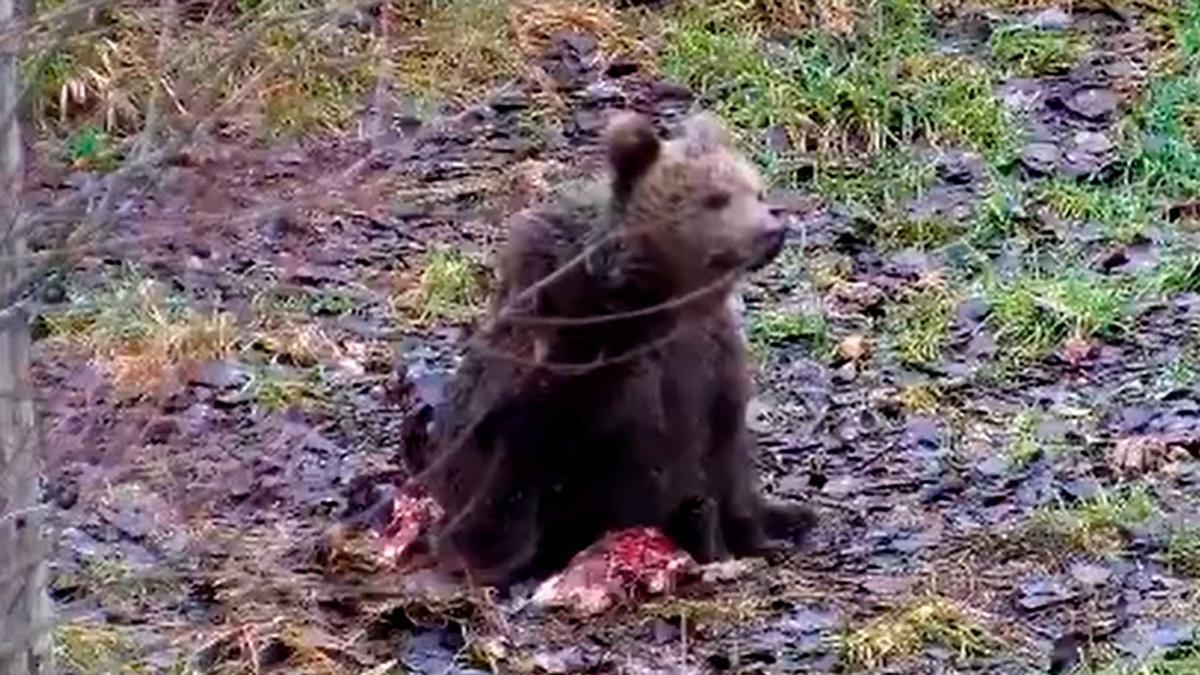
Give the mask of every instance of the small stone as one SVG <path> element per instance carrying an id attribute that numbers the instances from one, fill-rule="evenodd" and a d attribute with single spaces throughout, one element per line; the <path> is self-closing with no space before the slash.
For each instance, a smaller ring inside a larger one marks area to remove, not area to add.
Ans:
<path id="1" fill-rule="evenodd" d="M 224 360 L 207 362 L 197 368 L 191 379 L 192 383 L 216 389 L 229 389 L 240 385 L 248 376 L 243 367 L 235 362 Z"/>
<path id="2" fill-rule="evenodd" d="M 1058 7 L 1050 7 L 1034 14 L 1029 20 L 1029 26 L 1035 28 L 1046 30 L 1055 30 L 1060 31 L 1065 30 L 1071 26 L 1072 20 L 1070 14 Z"/>
<path id="3" fill-rule="evenodd" d="M 889 576 L 874 576 L 868 578 L 862 582 L 863 588 L 872 594 L 884 596 L 899 596 L 911 589 L 914 584 L 914 580 L 906 578 Z"/>
<path id="4" fill-rule="evenodd" d="M 1073 150 L 1069 150 L 1064 156 L 1060 169 L 1065 176 L 1077 179 L 1093 177 L 1101 173 L 1108 167 L 1109 163 L 1093 154 Z"/>
<path id="5" fill-rule="evenodd" d="M 788 152 L 791 148 L 791 143 L 785 128 L 778 126 L 774 126 L 767 129 L 765 133 L 765 144 L 768 149 L 777 152 Z"/>
<path id="6" fill-rule="evenodd" d="M 1022 595 L 1016 602 L 1021 609 L 1028 611 L 1036 611 L 1071 599 L 1073 595 L 1056 580 L 1050 579 L 1036 579 L 1022 585 L 1021 590 Z"/>
<path id="7" fill-rule="evenodd" d="M 596 106 L 602 106 L 615 103 L 620 101 L 622 97 L 622 89 L 614 83 L 602 80 L 589 85 L 583 92 L 584 102 L 589 105 Z"/>
<path id="8" fill-rule="evenodd" d="M 1112 141 L 1103 133 L 1090 131 L 1079 131 L 1074 134 L 1073 140 L 1075 149 L 1081 152 L 1099 156 L 1107 153 L 1113 149 L 1114 145 Z"/>
<path id="9" fill-rule="evenodd" d="M 356 359 L 348 357 L 336 358 L 336 367 L 342 372 L 353 377 L 360 377 L 366 374 L 366 370 L 362 363 Z"/>
<path id="10" fill-rule="evenodd" d="M 998 346 L 993 337 L 987 333 L 982 332 L 974 334 L 967 346 L 967 355 L 976 358 L 989 358 L 997 353 Z"/>
<path id="11" fill-rule="evenodd" d="M 745 415 L 747 428 L 757 433 L 764 433 L 770 430 L 770 423 L 769 419 L 770 415 L 771 407 L 759 398 L 754 396 L 747 404 Z"/>
<path id="12" fill-rule="evenodd" d="M 936 167 L 936 172 L 939 179 L 948 184 L 955 185 L 967 185 L 974 181 L 977 173 L 977 158 L 959 154 L 941 158 Z"/>
<path id="13" fill-rule="evenodd" d="M 1078 501 L 1088 500 L 1094 498 L 1102 489 L 1098 481 L 1093 478 L 1078 478 L 1065 482 L 1062 486 L 1062 491 L 1068 496 Z"/>
<path id="14" fill-rule="evenodd" d="M 1035 142 L 1027 145 L 1022 153 L 1021 161 L 1027 169 L 1038 175 L 1049 175 L 1054 172 L 1062 158 L 1062 154 L 1058 146 L 1051 143 Z"/>
<path id="15" fill-rule="evenodd" d="M 1008 470 L 1008 461 L 1002 456 L 996 455 L 974 465 L 974 470 L 983 477 L 998 477 L 1004 475 Z"/>
<path id="16" fill-rule="evenodd" d="M 765 562 L 762 558 L 747 558 L 714 562 L 701 566 L 699 571 L 702 582 L 710 584 L 731 582 L 748 576 L 764 566 Z"/>
<path id="17" fill-rule="evenodd" d="M 1002 85 L 998 93 L 1001 102 L 1007 107 L 1018 112 L 1031 110 L 1041 101 L 1044 94 L 1041 84 L 1037 80 L 1031 79 L 1017 79 Z"/>
<path id="18" fill-rule="evenodd" d="M 1071 94 L 1064 102 L 1068 110 L 1081 117 L 1091 120 L 1100 120 L 1111 116 L 1117 109 L 1119 101 L 1117 95 L 1111 89 L 1100 87 L 1082 87 Z"/>
<path id="19" fill-rule="evenodd" d="M 863 481 L 853 476 L 842 476 L 829 481 L 822 489 L 823 493 L 840 501 L 856 494 L 861 490 Z"/>
<path id="20" fill-rule="evenodd" d="M 498 113 L 503 113 L 517 111 L 528 108 L 530 103 L 524 93 L 514 88 L 502 91 L 493 98 L 490 103 L 491 107 Z"/>
<path id="21" fill-rule="evenodd" d="M 1196 624 L 1185 620 L 1165 620 L 1153 622 L 1145 621 L 1135 623 L 1122 630 L 1113 641 L 1124 651 L 1136 659 L 1145 659 L 1156 653 L 1161 653 L 1177 647 L 1190 641 L 1194 634 Z"/>
<path id="22" fill-rule="evenodd" d="M 1109 580 L 1111 576 L 1111 570 L 1107 567 L 1100 565 L 1089 563 L 1077 563 L 1071 566 L 1070 572 L 1073 579 L 1082 585 L 1089 587 L 1099 586 Z"/>

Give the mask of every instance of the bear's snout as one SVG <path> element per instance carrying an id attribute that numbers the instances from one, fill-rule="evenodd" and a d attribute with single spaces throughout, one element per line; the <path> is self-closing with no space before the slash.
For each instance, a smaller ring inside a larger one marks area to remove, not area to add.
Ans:
<path id="1" fill-rule="evenodd" d="M 772 219 L 767 227 L 758 233 L 754 245 L 754 254 L 749 265 L 751 271 L 758 270 L 771 262 L 781 253 L 786 239 L 786 227 L 779 221 Z"/>

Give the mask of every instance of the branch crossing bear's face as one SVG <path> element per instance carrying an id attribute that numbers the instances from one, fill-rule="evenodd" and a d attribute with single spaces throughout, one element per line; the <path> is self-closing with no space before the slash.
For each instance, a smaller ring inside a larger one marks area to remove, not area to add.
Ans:
<path id="1" fill-rule="evenodd" d="M 700 114 L 688 119 L 679 138 L 661 142 L 646 119 L 625 114 L 610 126 L 609 155 L 614 174 L 614 194 L 623 203 L 625 227 L 646 232 L 646 237 L 660 259 L 669 260 L 672 275 L 683 287 L 697 287 L 735 270 L 754 270 L 769 263 L 782 251 L 786 230 L 764 199 L 762 181 L 756 169 L 735 148 L 727 133 L 711 115 Z"/>

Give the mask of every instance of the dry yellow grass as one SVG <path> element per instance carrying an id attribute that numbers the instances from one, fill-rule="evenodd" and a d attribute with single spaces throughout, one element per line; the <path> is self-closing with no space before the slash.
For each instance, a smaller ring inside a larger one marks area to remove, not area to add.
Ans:
<path id="1" fill-rule="evenodd" d="M 95 356 L 111 377 L 114 384 L 121 393 L 135 394 L 152 391 L 166 383 L 171 376 L 185 367 L 228 357 L 233 351 L 236 344 L 236 327 L 231 316 L 225 313 L 194 313 L 180 321 L 166 321 L 156 324 L 150 333 L 139 339 L 101 344 Z"/>
<path id="2" fill-rule="evenodd" d="M 216 311 L 203 312 L 173 304 L 162 285 L 152 280 L 121 281 L 96 296 L 89 305 L 70 309 L 63 313 L 45 317 L 53 340 L 84 350 L 110 378 L 120 395 L 138 395 L 152 392 L 169 383 L 174 375 L 186 366 L 229 357 L 236 348 L 239 332 L 236 322 L 230 314 Z"/>
<path id="3" fill-rule="evenodd" d="M 913 656 L 927 644 L 938 644 L 956 653 L 961 657 L 986 651 L 988 643 L 983 627 L 963 610 L 947 600 L 940 598 L 929 598 L 918 603 L 877 618 L 854 631 L 846 639 L 846 658 L 853 666 L 869 670 L 876 670 L 887 664 Z"/>
<path id="4" fill-rule="evenodd" d="M 44 316 L 50 341 L 86 355 L 111 380 L 119 397 L 138 397 L 164 391 L 193 368 L 204 363 L 246 356 L 257 363 L 282 363 L 299 368 L 328 364 L 344 369 L 361 370 L 363 362 L 375 356 L 368 344 L 343 342 L 330 335 L 321 324 L 304 315 L 277 310 L 257 303 L 251 316 L 240 319 L 228 312 L 202 311 L 189 307 L 183 298 L 167 294 L 161 283 L 136 277 L 132 279 L 119 278 L 66 310 Z"/>
<path id="5" fill-rule="evenodd" d="M 817 29 L 834 35 L 845 36 L 853 32 L 865 8 L 872 0 L 720 0 L 716 2 L 702 2 L 696 3 L 719 22 L 753 23 L 765 31 L 793 31 L 807 29 Z"/>
<path id="6" fill-rule="evenodd" d="M 534 59 L 542 55 L 551 44 L 555 35 L 567 32 L 580 32 L 592 36 L 606 52 L 617 52 L 629 47 L 617 10 L 608 4 L 573 0 L 514 0 L 509 3 L 508 14 L 517 48 L 525 59 Z"/>

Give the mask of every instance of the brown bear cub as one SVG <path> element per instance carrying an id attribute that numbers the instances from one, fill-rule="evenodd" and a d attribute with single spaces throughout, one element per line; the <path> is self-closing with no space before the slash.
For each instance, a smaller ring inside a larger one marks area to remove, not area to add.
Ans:
<path id="1" fill-rule="evenodd" d="M 758 490 L 745 414 L 751 386 L 745 349 L 727 300 L 740 275 L 769 263 L 782 249 L 785 231 L 763 199 L 760 178 L 715 119 L 702 113 L 687 120 L 679 138 L 661 141 L 646 118 L 624 113 L 610 125 L 607 141 L 612 181 L 515 215 L 487 328 L 461 364 L 433 426 L 433 456 L 413 467 L 447 512 L 434 541 L 437 553 L 478 582 L 501 585 L 558 571 L 575 554 L 609 531 L 636 526 L 657 526 L 700 562 L 777 551 L 798 541 L 816 522 L 811 510 L 766 500 Z"/>

